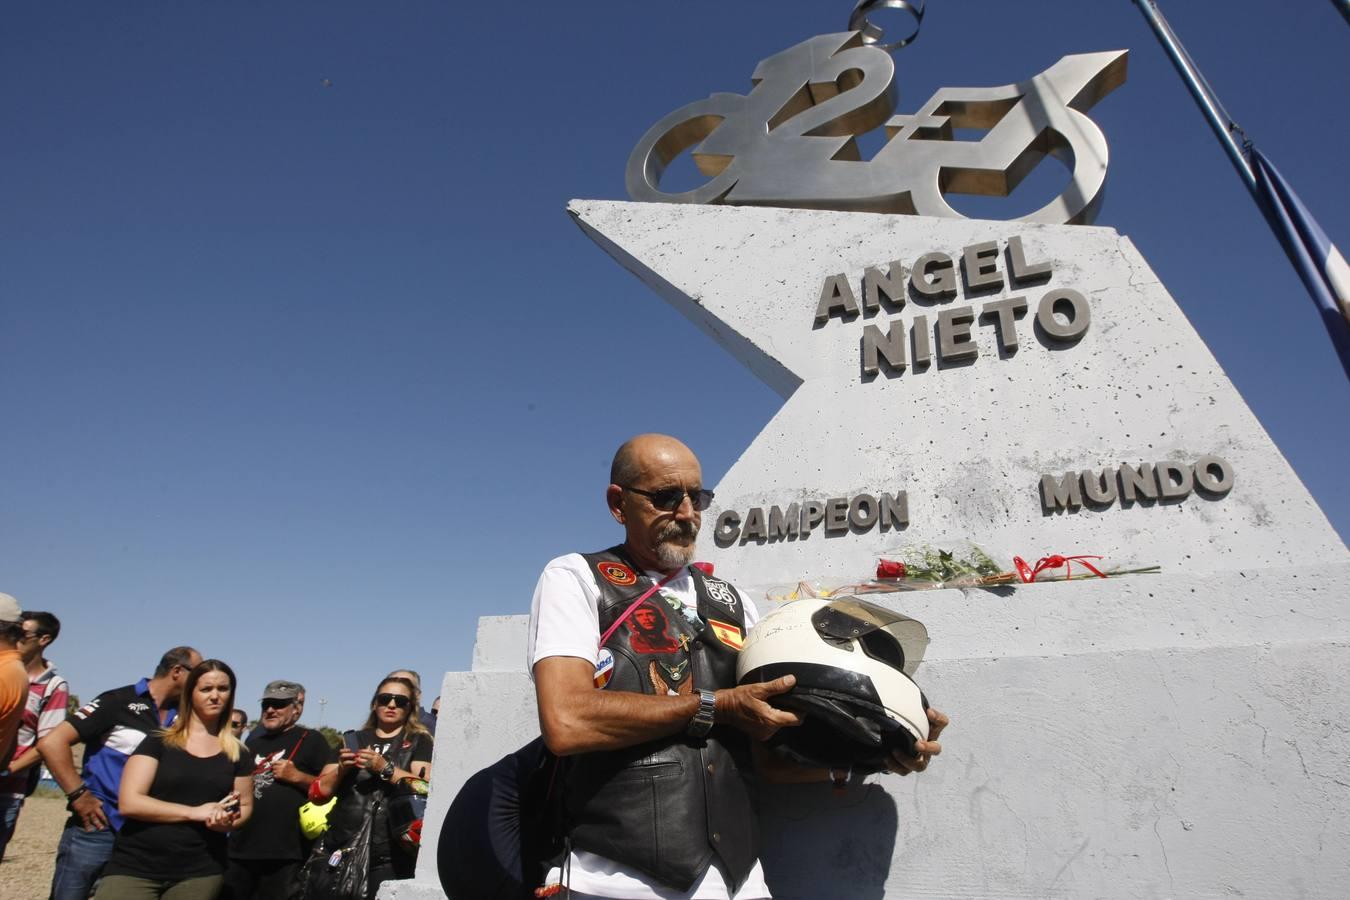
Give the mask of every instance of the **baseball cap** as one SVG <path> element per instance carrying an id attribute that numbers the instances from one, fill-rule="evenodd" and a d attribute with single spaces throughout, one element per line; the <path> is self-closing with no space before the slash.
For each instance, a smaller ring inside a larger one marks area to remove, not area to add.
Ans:
<path id="1" fill-rule="evenodd" d="M 22 609 L 17 600 L 11 595 L 4 593 L 0 593 L 0 623 L 10 624 L 11 623 L 18 623 L 23 620 Z"/>
<path id="2" fill-rule="evenodd" d="M 299 694 L 304 692 L 304 686 L 298 683 L 284 680 L 274 680 L 267 684 L 261 699 L 266 700 L 296 700 Z"/>

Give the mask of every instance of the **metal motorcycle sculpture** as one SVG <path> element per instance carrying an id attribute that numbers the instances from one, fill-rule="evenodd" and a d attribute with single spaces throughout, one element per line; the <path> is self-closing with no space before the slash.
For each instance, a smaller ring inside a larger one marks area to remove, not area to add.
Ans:
<path id="1" fill-rule="evenodd" d="M 893 59 L 859 30 L 815 36 L 762 61 L 752 75 L 753 88 L 748 94 L 718 93 L 675 110 L 651 127 L 634 148 L 627 164 L 626 187 L 633 200 L 793 207 L 963 218 L 945 201 L 946 192 L 1006 196 L 1047 154 L 1061 160 L 1072 174 L 1068 187 L 1047 204 L 1017 221 L 1090 225 L 1100 202 L 1109 157 L 1105 137 L 1085 112 L 1126 80 L 1127 50 L 1067 56 L 1030 80 L 994 88 L 945 88 L 938 91 L 913 115 L 894 115 L 897 93 Z M 690 148 L 697 167 L 710 181 L 689 191 L 668 194 L 659 188 L 663 171 L 679 154 Z M 884 124 L 888 142 L 869 160 L 862 159 L 855 137 Z M 953 129 L 988 129 L 978 141 L 954 140 Z"/>

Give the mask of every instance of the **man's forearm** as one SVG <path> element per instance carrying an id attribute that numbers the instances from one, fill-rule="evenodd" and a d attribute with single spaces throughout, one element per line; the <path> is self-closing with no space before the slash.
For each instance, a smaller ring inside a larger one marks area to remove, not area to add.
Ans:
<path id="1" fill-rule="evenodd" d="M 307 790 L 311 784 L 315 781 L 318 776 L 309 774 L 296 769 L 293 774 L 283 780 L 302 789 Z"/>
<path id="2" fill-rule="evenodd" d="M 37 749 L 54 778 L 64 793 L 69 794 L 76 790 L 82 782 L 79 774 L 74 765 L 71 742 L 62 739 L 61 735 L 55 733 L 39 741 Z"/>
<path id="3" fill-rule="evenodd" d="M 575 693 L 560 704 L 550 713 L 541 708 L 546 740 L 553 752 L 564 755 L 622 748 L 669 736 L 683 731 L 698 710 L 700 697 L 696 694 L 675 696 L 589 690 Z"/>
<path id="4" fill-rule="evenodd" d="M 320 774 L 317 778 L 319 785 L 318 789 L 326 798 L 331 797 L 335 794 L 344 776 L 349 769 L 345 769 L 335 764 L 329 764 Z"/>
<path id="5" fill-rule="evenodd" d="M 10 774 L 22 772 L 40 761 L 41 757 L 37 750 L 36 745 L 26 750 L 17 758 L 12 761 L 9 767 Z"/>

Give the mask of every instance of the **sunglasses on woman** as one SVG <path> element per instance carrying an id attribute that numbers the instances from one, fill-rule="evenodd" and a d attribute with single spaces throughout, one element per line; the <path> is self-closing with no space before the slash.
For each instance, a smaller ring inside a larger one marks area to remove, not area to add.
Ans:
<path id="1" fill-rule="evenodd" d="M 655 491 L 648 491 L 629 486 L 620 485 L 621 489 L 647 497 L 654 508 L 661 511 L 675 511 L 683 502 L 685 497 L 688 496 L 695 511 L 705 511 L 714 499 L 714 492 L 704 489 L 695 489 L 687 491 L 682 487 L 670 487 Z"/>
<path id="2" fill-rule="evenodd" d="M 410 698 L 404 695 L 388 693 L 381 693 L 376 695 L 376 705 L 381 706 L 388 706 L 391 702 L 400 710 L 408 709 L 410 705 Z"/>

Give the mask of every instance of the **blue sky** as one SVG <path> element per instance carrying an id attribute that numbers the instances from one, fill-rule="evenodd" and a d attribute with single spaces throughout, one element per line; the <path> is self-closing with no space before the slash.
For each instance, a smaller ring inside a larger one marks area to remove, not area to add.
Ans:
<path id="1" fill-rule="evenodd" d="M 235 665 L 250 709 L 267 679 L 296 677 L 328 701 L 325 723 L 354 727 L 380 674 L 406 664 L 438 683 L 441 671 L 468 668 L 477 616 L 525 612 L 538 570 L 550 556 L 614 541 L 601 493 L 613 447 L 639 430 L 672 430 L 697 449 L 714 484 L 778 407 L 776 396 L 584 238 L 563 211 L 570 197 L 624 199 L 623 168 L 635 140 L 665 112 L 716 91 L 745 92 L 757 61 L 812 35 L 844 29 L 851 2 L 497 4 L 326 2 L 24 4 L 10 7 L 0 49 L 0 200 L 0 422 L 4 422 L 0 588 L 66 622 L 53 655 L 83 697 L 145 675 L 164 648 L 186 641 Z M 1132 3 L 1046 0 L 1032 4 L 931 0 L 920 40 L 896 56 L 902 111 L 912 111 L 939 86 L 995 85 L 1027 78 L 1068 53 L 1130 48 L 1129 81 L 1093 111 L 1113 150 L 1100 221 L 1132 237 L 1342 535 L 1350 534 L 1350 495 L 1344 476 L 1350 390 L 1305 292 Z M 1163 8 L 1230 110 L 1277 164 L 1343 251 L 1350 251 L 1344 107 L 1350 28 L 1326 0 L 1281 4 L 1172 2 Z M 1024 211 L 1059 190 L 1052 164 L 1010 199 Z"/>

